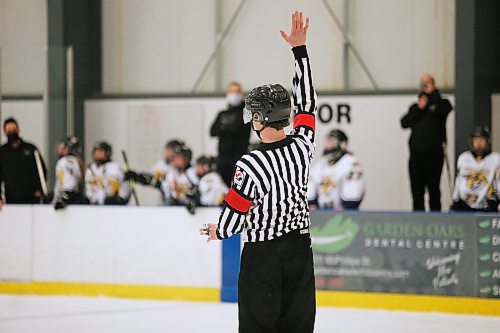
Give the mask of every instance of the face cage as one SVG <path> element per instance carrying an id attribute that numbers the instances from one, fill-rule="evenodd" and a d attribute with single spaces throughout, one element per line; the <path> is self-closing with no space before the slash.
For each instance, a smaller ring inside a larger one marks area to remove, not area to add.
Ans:
<path id="1" fill-rule="evenodd" d="M 261 123 L 263 122 L 263 117 L 261 113 L 259 112 L 252 112 L 252 111 L 245 108 L 244 110 L 243 108 L 243 120 L 245 124 L 250 123 L 248 122 L 255 121 Z"/>

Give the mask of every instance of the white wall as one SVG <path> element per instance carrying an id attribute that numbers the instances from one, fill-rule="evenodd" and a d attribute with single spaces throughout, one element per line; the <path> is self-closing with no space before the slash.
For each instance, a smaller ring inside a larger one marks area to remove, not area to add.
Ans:
<path id="1" fill-rule="evenodd" d="M 0 281 L 15 281 L 74 282 L 117 284 L 208 287 L 221 288 L 221 242 L 207 244 L 204 238 L 198 235 L 198 229 L 202 223 L 216 220 L 220 212 L 218 208 L 198 210 L 195 216 L 190 216 L 185 208 L 77 207 L 70 207 L 63 211 L 57 212 L 50 206 L 7 205 L 0 214 Z"/>
<path id="2" fill-rule="evenodd" d="M 144 169 L 151 165 L 162 156 L 162 148 L 166 141 L 173 138 L 183 139 L 192 147 L 195 157 L 204 153 L 215 154 L 217 140 L 209 137 L 209 128 L 219 110 L 224 107 L 225 101 L 221 98 L 177 98 L 179 99 L 109 100 L 97 100 L 87 101 L 85 108 L 85 127 L 86 147 L 91 148 L 96 140 L 107 139 L 113 146 L 116 160 L 121 161 L 120 150 L 127 149 L 132 168 Z M 399 119 L 406 112 L 409 105 L 415 101 L 415 96 L 402 95 L 400 96 L 320 96 L 318 104 L 330 104 L 335 112 L 332 122 L 325 124 L 318 122 L 317 129 L 317 157 L 321 154 L 324 137 L 333 127 L 339 127 L 345 130 L 350 139 L 350 149 L 359 156 L 365 168 L 367 193 L 361 208 L 368 210 L 411 210 L 411 201 L 407 169 L 409 131 L 401 129 Z M 454 163 L 454 113 L 450 114 L 448 121 L 448 148 L 452 170 Z M 158 202 L 158 191 L 139 186 L 139 196 L 142 204 L 154 204 Z M 352 121 L 349 125 L 344 120 L 338 125 L 336 109 L 337 104 L 350 104 Z M 441 188 L 443 209 L 447 210 L 451 201 L 444 169 Z M 90 148 L 85 155 L 89 158 Z"/>
<path id="3" fill-rule="evenodd" d="M 4 94 L 42 94 L 45 86 L 46 56 L 45 48 L 47 44 L 47 18 L 46 1 L 42 0 L 0 0 L 0 45 L 2 60 L 0 64 L 0 73 L 1 77 L 0 92 Z"/>
<path id="4" fill-rule="evenodd" d="M 204 1 L 147 0 L 143 1 L 125 0 L 103 0 L 103 88 L 106 93 L 149 92 L 189 92 L 208 57 L 214 49 L 216 39 L 215 10 L 216 0 Z M 455 0 L 349 0 L 349 20 L 348 29 L 353 43 L 382 89 L 412 88 L 417 86 L 419 76 L 427 70 L 435 75 L 439 86 L 454 87 L 454 40 Z M 253 0 L 247 2 L 227 37 L 221 55 L 223 85 L 233 80 L 240 80 L 246 88 L 269 82 L 289 83 L 291 54 L 288 47 L 281 39 L 279 29 L 288 29 L 291 11 L 298 8 L 311 17 L 311 27 L 308 41 L 317 89 L 322 90 L 343 89 L 342 47 L 343 43 L 341 32 L 335 26 L 322 1 L 288 0 Z M 349 70 L 351 89 L 372 89 L 357 60 L 350 54 Z M 239 2 L 235 0 L 222 0 L 222 28 L 227 25 Z M 215 68 L 213 64 L 198 91 L 215 91 Z M 328 0 L 331 6 L 341 21 L 343 20 L 343 0 Z"/>
<path id="5" fill-rule="evenodd" d="M 6 118 L 13 117 L 17 120 L 20 128 L 20 135 L 23 139 L 36 145 L 39 149 L 43 157 L 47 162 L 47 153 L 55 154 L 55 148 L 48 151 L 47 147 L 48 141 L 47 123 L 45 114 L 43 101 L 39 100 L 34 100 L 30 101 L 2 101 L 1 104 L 0 123 L 3 124 L 3 122 Z M 2 128 L 0 141 L 2 144 L 7 141 Z"/>

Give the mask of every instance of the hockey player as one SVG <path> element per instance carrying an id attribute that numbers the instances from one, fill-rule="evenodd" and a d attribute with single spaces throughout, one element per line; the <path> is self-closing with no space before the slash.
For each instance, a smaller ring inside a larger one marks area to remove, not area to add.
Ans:
<path id="1" fill-rule="evenodd" d="M 308 199 L 311 207 L 317 207 L 323 209 L 332 208 L 337 210 L 348 209 L 358 209 L 364 195 L 363 169 L 359 160 L 351 153 L 347 150 L 348 142 L 348 138 L 344 132 L 334 128 L 326 137 L 324 155 L 315 165 L 311 171 L 310 182 L 308 190 Z"/>
<path id="2" fill-rule="evenodd" d="M 227 186 L 221 177 L 216 171 L 216 158 L 211 156 L 201 156 L 196 160 L 195 169 L 197 175 L 200 180 L 196 187 L 195 196 L 194 195 L 195 201 L 198 206 L 220 206 L 223 202 L 224 198 L 228 191 L 228 187 Z"/>
<path id="3" fill-rule="evenodd" d="M 162 191 L 162 187 L 161 184 L 165 179 L 167 175 L 172 169 L 171 163 L 173 158 L 176 147 L 181 146 L 186 144 L 184 142 L 176 139 L 174 139 L 167 142 L 164 148 L 164 154 L 163 158 L 159 160 L 149 168 L 143 172 L 137 172 L 132 170 L 128 170 L 125 174 L 125 180 L 134 180 L 139 183 L 146 185 L 152 186 Z M 164 196 L 162 192 L 162 201 L 164 200 Z"/>
<path id="4" fill-rule="evenodd" d="M 488 129 L 483 127 L 478 127 L 471 133 L 470 140 L 470 150 L 464 152 L 458 157 L 457 166 L 457 174 L 453 196 L 453 202 L 451 206 L 451 210 L 458 211 L 474 211 L 497 212 L 499 203 L 500 167 L 500 154 L 496 152 L 491 152 L 490 137 Z"/>
<path id="5" fill-rule="evenodd" d="M 126 205 L 130 197 L 131 191 L 129 182 L 124 181 L 124 174 L 118 163 L 112 161 L 112 147 L 106 142 L 102 141 L 95 144 L 93 151 L 93 157 L 94 161 L 88 167 L 85 174 L 86 193 L 90 204 L 99 205 Z"/>
<path id="6" fill-rule="evenodd" d="M 198 183 L 199 179 L 196 174 L 195 169 L 191 166 L 192 152 L 190 148 L 184 144 L 179 146 L 175 147 L 172 159 L 172 170 L 167 175 L 165 179 L 161 184 L 161 188 L 165 198 L 165 203 L 168 205 L 187 205 L 190 201 L 188 194 Z"/>
<path id="7" fill-rule="evenodd" d="M 73 136 L 69 136 L 62 144 L 58 146 L 58 154 L 62 154 L 61 155 L 56 164 L 56 177 L 54 189 L 54 205 L 56 210 L 64 208 L 69 204 L 77 204 L 82 203 L 83 181 L 83 164 L 80 156 L 81 154 L 79 142 L 77 138 Z"/>

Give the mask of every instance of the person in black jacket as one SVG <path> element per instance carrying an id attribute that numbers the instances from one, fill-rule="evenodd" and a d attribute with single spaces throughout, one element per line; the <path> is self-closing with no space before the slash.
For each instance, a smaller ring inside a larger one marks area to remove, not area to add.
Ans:
<path id="1" fill-rule="evenodd" d="M 418 96 L 418 102 L 412 105 L 409 109 L 408 113 L 401 118 L 401 124 L 403 128 L 411 128 L 412 132 L 409 141 L 410 154 L 409 165 L 410 182 L 413 200 L 413 210 L 418 211 L 425 211 L 424 200 L 425 189 L 427 189 L 429 196 L 429 207 L 431 211 L 441 211 L 440 188 L 440 182 L 443 164 L 444 155 L 444 151 L 446 144 L 446 122 L 449 112 L 453 109 L 450 103 L 447 99 L 442 98 L 439 91 L 436 87 L 434 78 L 428 74 L 423 74 L 420 80 L 420 92 Z"/>
<path id="2" fill-rule="evenodd" d="M 232 176 L 235 166 L 240 157 L 247 152 L 248 144 L 251 130 L 250 125 L 243 122 L 243 115 L 244 103 L 242 90 L 240 84 L 236 82 L 231 82 L 228 86 L 226 92 L 226 97 L 228 104 L 228 109 L 220 112 L 212 125 L 210 133 L 212 137 L 219 137 L 217 167 L 218 171 L 227 185 L 231 187 Z"/>
<path id="3" fill-rule="evenodd" d="M 4 193 L 6 204 L 29 204 L 40 203 L 42 195 L 42 188 L 35 157 L 35 152 L 39 149 L 32 144 L 24 141 L 19 135 L 19 127 L 17 121 L 13 118 L 9 118 L 4 121 L 3 129 L 8 141 L 0 147 L 0 185 L 4 183 Z M 44 175 L 46 177 L 46 167 L 40 155 L 40 160 Z"/>

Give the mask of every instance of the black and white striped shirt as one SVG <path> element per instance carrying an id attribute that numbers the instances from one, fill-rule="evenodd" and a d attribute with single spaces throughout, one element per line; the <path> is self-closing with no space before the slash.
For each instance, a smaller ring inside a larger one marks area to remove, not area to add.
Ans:
<path id="1" fill-rule="evenodd" d="M 225 207 L 220 216 L 217 232 L 218 239 L 230 238 L 233 234 L 244 232 L 244 241 L 255 242 L 271 240 L 281 236 L 293 230 L 300 230 L 310 226 L 309 211 L 307 203 L 307 188 L 310 164 L 315 148 L 314 140 L 316 101 L 316 94 L 313 87 L 309 59 L 305 45 L 292 48 L 295 58 L 295 72 L 292 91 L 294 119 L 293 132 L 283 140 L 271 143 L 261 143 L 257 149 L 245 155 L 237 162 L 231 188 L 225 199 Z"/>

